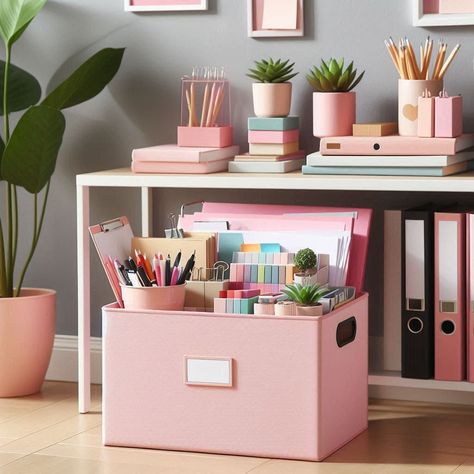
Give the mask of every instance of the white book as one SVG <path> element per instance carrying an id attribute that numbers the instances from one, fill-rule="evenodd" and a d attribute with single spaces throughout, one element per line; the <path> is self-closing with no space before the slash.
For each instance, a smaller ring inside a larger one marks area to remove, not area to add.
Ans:
<path id="1" fill-rule="evenodd" d="M 302 165 L 304 164 L 304 160 L 285 160 L 287 161 L 271 162 L 240 162 L 230 161 L 228 171 L 235 173 L 285 173 L 301 169 Z"/>
<path id="2" fill-rule="evenodd" d="M 307 165 L 312 166 L 333 166 L 350 167 L 354 166 L 363 167 L 444 167 L 474 159 L 474 149 L 459 152 L 454 155 L 373 155 L 322 155 L 318 151 L 307 156 Z"/>

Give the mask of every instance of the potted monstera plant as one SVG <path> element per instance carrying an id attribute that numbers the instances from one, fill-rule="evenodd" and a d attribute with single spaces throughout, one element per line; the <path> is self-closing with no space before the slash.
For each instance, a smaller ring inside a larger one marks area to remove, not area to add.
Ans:
<path id="1" fill-rule="evenodd" d="M 39 83 L 33 75 L 11 63 L 13 46 L 45 4 L 47 0 L 0 0 L 0 34 L 4 43 L 5 60 L 0 62 L 0 87 L 2 96 L 0 111 L 3 121 L 3 131 L 0 135 L 0 191 L 5 211 L 0 217 L 0 397 L 28 395 L 40 390 L 50 360 L 55 330 L 55 291 L 47 289 L 24 288 L 24 279 L 38 243 L 43 225 L 51 181 L 65 129 L 64 109 L 77 105 L 94 97 L 109 83 L 120 67 L 124 49 L 104 49 L 95 54 L 80 66 L 65 80 L 44 97 Z M 18 225 L 21 210 L 18 196 L 23 193 L 30 195 L 33 212 L 33 221 L 30 229 Z M 29 251 L 23 259 L 18 251 L 22 239 L 29 244 Z M 20 112 L 21 116 L 13 128 L 12 114 Z"/>
<path id="2" fill-rule="evenodd" d="M 289 60 L 282 61 L 281 59 L 274 61 L 271 57 L 267 60 L 255 61 L 255 68 L 250 68 L 247 76 L 257 81 L 252 85 L 253 95 L 254 112 L 257 117 L 284 117 L 288 115 L 291 107 L 292 85 L 289 81 L 299 73 L 293 73 L 294 63 L 289 64 Z"/>
<path id="3" fill-rule="evenodd" d="M 329 61 L 321 60 L 320 68 L 313 66 L 306 78 L 314 90 L 313 97 L 313 134 L 317 137 L 339 136 L 352 135 L 352 127 L 356 120 L 356 95 L 353 90 L 363 78 L 365 71 L 357 75 L 357 71 L 354 67 L 352 62 L 344 68 L 344 59 L 337 60 L 330 57 Z"/>

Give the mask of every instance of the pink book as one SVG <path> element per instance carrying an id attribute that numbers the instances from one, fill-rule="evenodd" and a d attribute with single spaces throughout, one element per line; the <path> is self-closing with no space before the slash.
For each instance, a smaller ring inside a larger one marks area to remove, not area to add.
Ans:
<path id="1" fill-rule="evenodd" d="M 435 342 L 435 380 L 460 381 L 465 379 L 465 261 L 465 213 L 435 213 Z"/>
<path id="2" fill-rule="evenodd" d="M 131 166 L 132 172 L 137 173 L 175 174 L 206 174 L 227 171 L 229 162 L 231 158 L 222 160 L 202 163 L 176 162 L 155 162 L 133 161 Z"/>
<path id="3" fill-rule="evenodd" d="M 322 155 L 453 155 L 460 151 L 474 146 L 474 134 L 465 134 L 455 138 L 434 138 L 399 136 L 397 135 L 378 137 L 355 137 L 351 136 L 322 138 L 320 144 L 320 151 Z"/>
<path id="4" fill-rule="evenodd" d="M 182 147 L 172 144 L 168 144 L 136 149 L 132 150 L 132 162 L 174 162 L 197 163 L 201 163 L 219 161 L 228 158 L 232 158 L 239 153 L 239 147 L 235 145 L 223 148 Z"/>
<path id="5" fill-rule="evenodd" d="M 289 143 L 298 141 L 299 137 L 299 129 L 291 129 L 293 130 L 273 131 L 249 130 L 248 133 L 248 143 L 267 143 L 278 144 Z"/>

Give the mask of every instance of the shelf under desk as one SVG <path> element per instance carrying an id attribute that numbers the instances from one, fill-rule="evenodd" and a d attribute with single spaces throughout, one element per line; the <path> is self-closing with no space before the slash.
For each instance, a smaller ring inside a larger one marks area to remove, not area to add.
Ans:
<path id="1" fill-rule="evenodd" d="M 88 230 L 90 205 L 89 200 L 89 187 L 120 187 L 141 189 L 142 236 L 146 237 L 151 235 L 152 223 L 152 188 L 175 188 L 238 189 L 242 190 L 253 189 L 304 190 L 312 191 L 323 190 L 358 191 L 433 192 L 461 192 L 474 193 L 474 171 L 447 177 L 423 177 L 332 175 L 303 175 L 299 172 L 284 174 L 258 174 L 220 173 L 204 175 L 188 174 L 171 175 L 167 174 L 136 174 L 131 172 L 130 168 L 121 168 L 77 175 L 77 241 L 78 263 L 78 350 L 79 412 L 84 413 L 89 411 L 90 401 L 90 247 Z M 421 381 L 401 378 L 398 373 L 373 374 L 369 378 L 369 384 L 376 385 L 420 388 L 449 389 L 463 391 L 474 391 L 474 385 L 466 382 L 457 382 Z"/>

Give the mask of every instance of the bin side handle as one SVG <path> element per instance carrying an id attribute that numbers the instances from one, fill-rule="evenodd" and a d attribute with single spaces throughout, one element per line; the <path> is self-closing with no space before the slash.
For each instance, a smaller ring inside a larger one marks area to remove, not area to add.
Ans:
<path id="1" fill-rule="evenodd" d="M 336 334 L 336 340 L 337 346 L 341 348 L 349 344 L 355 340 L 357 331 L 357 325 L 355 317 L 352 316 L 342 321 L 337 325 Z"/>

